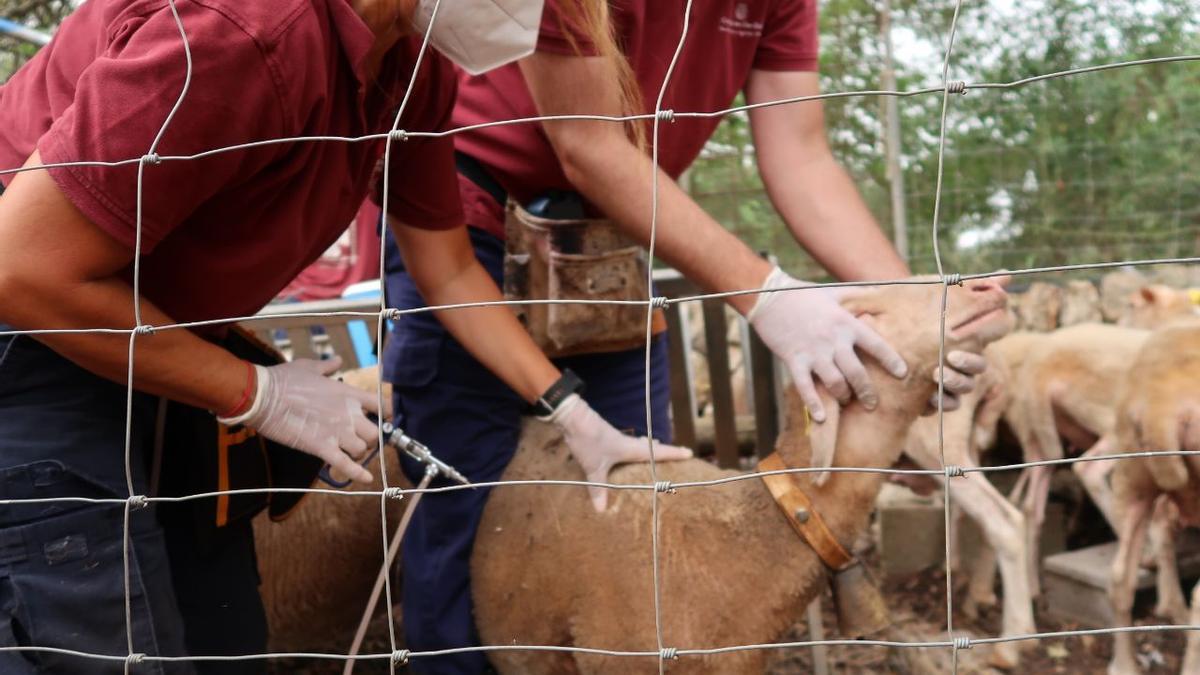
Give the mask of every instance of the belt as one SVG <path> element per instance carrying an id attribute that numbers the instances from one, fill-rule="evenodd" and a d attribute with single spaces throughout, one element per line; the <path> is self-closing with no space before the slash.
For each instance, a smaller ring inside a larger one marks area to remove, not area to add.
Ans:
<path id="1" fill-rule="evenodd" d="M 528 203 L 520 205 L 536 216 L 561 220 L 574 220 L 588 217 L 586 203 L 579 193 L 566 190 L 550 189 L 539 194 Z M 455 151 L 455 165 L 458 172 L 494 199 L 499 206 L 505 207 L 508 197 L 507 192 L 478 159 L 459 151 Z"/>
<path id="2" fill-rule="evenodd" d="M 478 160 L 471 156 L 456 150 L 454 154 L 456 168 L 458 172 L 487 193 L 503 208 L 507 200 L 507 194 L 503 187 L 492 177 Z"/>

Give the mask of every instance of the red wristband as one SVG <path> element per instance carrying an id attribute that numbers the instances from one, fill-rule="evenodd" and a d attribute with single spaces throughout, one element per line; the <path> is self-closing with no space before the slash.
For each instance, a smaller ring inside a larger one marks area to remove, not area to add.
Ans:
<path id="1" fill-rule="evenodd" d="M 222 413 L 218 413 L 218 418 L 231 418 L 243 414 L 252 402 L 250 399 L 254 392 L 256 383 L 256 372 L 253 364 L 248 361 L 243 361 L 247 369 L 247 379 L 245 388 L 238 402 L 228 412 Z"/>

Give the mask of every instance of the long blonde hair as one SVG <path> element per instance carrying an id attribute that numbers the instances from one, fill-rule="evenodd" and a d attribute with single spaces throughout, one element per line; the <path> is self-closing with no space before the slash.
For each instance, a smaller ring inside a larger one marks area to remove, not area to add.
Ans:
<path id="1" fill-rule="evenodd" d="M 617 74 L 621 100 L 621 114 L 626 115 L 641 114 L 645 111 L 639 85 L 626 55 L 620 45 L 616 35 L 616 28 L 612 21 L 608 0 L 558 0 L 560 28 L 577 54 L 583 54 L 583 49 L 576 37 L 578 31 L 590 43 L 596 55 L 609 60 Z M 634 121 L 626 124 L 628 134 L 638 147 L 644 150 L 646 146 L 646 124 L 640 121 Z"/>

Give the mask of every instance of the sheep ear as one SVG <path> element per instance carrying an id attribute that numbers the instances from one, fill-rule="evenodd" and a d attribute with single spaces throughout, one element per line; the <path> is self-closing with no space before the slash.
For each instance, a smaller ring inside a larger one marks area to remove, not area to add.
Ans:
<path id="1" fill-rule="evenodd" d="M 826 415 L 825 421 L 819 424 L 813 423 L 809 433 L 809 438 L 811 450 L 811 464 L 812 468 L 826 469 L 832 466 L 837 442 L 840 417 L 840 403 L 821 388 L 819 392 Z M 819 487 L 829 478 L 829 472 L 823 471 L 814 475 L 813 483 Z"/>

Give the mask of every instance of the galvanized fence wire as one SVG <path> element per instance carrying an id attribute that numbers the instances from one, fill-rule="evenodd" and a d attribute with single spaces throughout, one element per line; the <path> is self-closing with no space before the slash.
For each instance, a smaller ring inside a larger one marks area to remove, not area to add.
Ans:
<path id="1" fill-rule="evenodd" d="M 768 292 L 791 292 L 828 287 L 934 284 L 942 286 L 939 325 L 939 356 L 945 357 L 945 322 L 949 287 L 969 280 L 1003 276 L 1181 263 L 1200 263 L 1200 256 L 1101 262 L 972 274 L 946 273 L 941 264 L 938 233 L 947 112 L 953 94 L 964 94 L 971 90 L 1012 89 L 1047 80 L 1125 68 L 1199 61 L 1200 55 L 1181 55 L 1101 64 L 1033 76 L 1005 83 L 970 83 L 948 79 L 962 0 L 956 2 L 943 61 L 941 86 L 907 91 L 872 90 L 803 96 L 703 112 L 666 110 L 662 105 L 690 28 L 692 0 L 687 1 L 680 38 L 651 113 L 635 115 L 553 115 L 501 120 L 441 131 L 399 129 L 441 1 L 436 2 L 409 84 L 389 132 L 356 137 L 314 136 L 270 139 L 210 149 L 190 155 L 158 155 L 158 145 L 175 114 L 185 102 L 192 71 L 190 43 L 174 0 L 167 1 L 180 33 L 186 71 L 180 95 L 145 155 L 125 160 L 68 162 L 1 170 L 0 174 L 71 166 L 116 167 L 137 163 L 137 207 L 133 272 L 134 328 L 29 329 L 0 331 L 0 336 L 80 334 L 128 335 L 124 459 L 128 498 L 41 498 L 0 500 L 0 504 L 65 503 L 124 505 L 124 589 L 127 653 L 102 654 L 47 647 L 0 647 L 0 652 L 57 654 L 124 663 L 126 673 L 138 663 L 194 661 L 206 662 L 290 658 L 334 660 L 388 661 L 391 671 L 413 658 L 474 652 L 534 651 L 658 659 L 660 674 L 668 661 L 685 656 L 715 655 L 742 651 L 831 646 L 846 646 L 950 649 L 956 671 L 959 651 L 977 645 L 1067 637 L 1200 630 L 1200 626 L 1140 626 L 1032 633 L 1027 635 L 975 638 L 954 635 L 949 490 L 945 494 L 947 639 L 938 641 L 824 640 L 740 645 L 716 648 L 666 646 L 662 631 L 658 494 L 684 489 L 716 487 L 773 474 L 799 474 L 817 472 L 962 477 L 969 473 L 987 473 L 1092 461 L 1110 461 L 1163 456 L 1200 456 L 1197 451 L 1133 452 L 1094 457 L 1068 458 L 983 467 L 945 464 L 942 398 L 938 402 L 940 470 L 908 470 L 866 467 L 798 468 L 765 472 L 756 471 L 715 480 L 674 483 L 657 479 L 654 444 L 650 443 L 651 484 L 626 484 L 573 480 L 515 480 L 435 487 L 404 488 L 387 486 L 385 452 L 378 453 L 384 489 L 352 492 L 319 488 L 272 488 L 213 491 L 176 497 L 137 495 L 131 464 L 132 408 L 136 341 L 162 331 L 258 321 L 267 317 L 251 316 L 156 325 L 144 323 L 141 308 L 142 187 L 145 168 L 175 161 L 192 161 L 219 154 L 281 143 L 386 141 L 382 205 L 385 214 L 390 197 L 390 158 L 393 143 L 419 137 L 444 137 L 492 126 L 575 120 L 597 120 L 621 124 L 649 120 L 653 122 L 651 157 L 656 170 L 661 123 L 683 118 L 719 117 L 756 108 L 844 97 L 875 96 L 903 97 L 942 94 L 932 245 L 938 272 L 933 278 L 805 285 Z M 421 652 L 397 648 L 390 579 L 385 579 L 391 652 L 370 654 L 270 653 L 224 656 L 163 657 L 136 652 L 133 644 L 130 582 L 130 513 L 154 503 L 175 503 L 226 495 L 266 493 L 309 493 L 380 499 L 382 550 L 385 557 L 389 541 L 385 503 L 409 495 L 449 492 L 478 487 L 536 486 L 593 487 L 652 492 L 652 567 L 657 651 L 625 651 L 579 646 L 519 645 L 489 645 Z M 674 304 L 765 292 L 751 289 L 671 298 L 649 296 L 645 301 L 591 301 L 553 300 L 476 302 L 406 309 L 390 308 L 385 296 L 376 312 L 305 312 L 273 314 L 271 318 L 375 317 L 377 341 L 382 344 L 386 321 L 421 312 L 518 304 L 598 304 L 643 306 L 647 309 L 646 410 L 648 437 L 652 434 L 649 394 L 650 335 L 653 310 Z M 652 171 L 652 205 L 649 259 L 653 260 L 658 229 L 659 175 Z M 375 392 L 382 406 L 382 382 Z M 939 394 L 944 393 L 944 382 L 938 381 Z M 380 275 L 385 273 L 381 254 Z"/>

